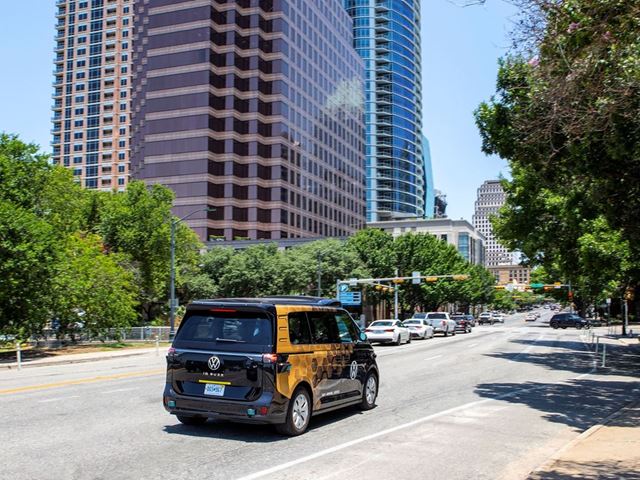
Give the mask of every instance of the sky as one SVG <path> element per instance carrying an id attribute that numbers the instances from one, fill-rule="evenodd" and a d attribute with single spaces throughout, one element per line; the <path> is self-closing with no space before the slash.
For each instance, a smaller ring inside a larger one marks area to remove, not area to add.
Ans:
<path id="1" fill-rule="evenodd" d="M 509 43 L 508 36 L 514 9 L 502 0 L 487 0 L 486 5 L 463 7 L 457 5 L 465 0 L 422 0 L 423 129 L 430 141 L 435 186 L 447 195 L 449 216 L 454 219 L 463 218 L 471 221 L 477 189 L 484 180 L 508 174 L 506 163 L 499 159 L 486 157 L 480 150 L 481 142 L 472 113 L 481 101 L 489 99 L 494 91 L 498 58 L 506 54 Z M 32 0 L 4 1 L 0 19 L 0 63 L 3 67 L 0 77 L 0 131 L 20 134 L 21 139 L 39 144 L 46 151 L 50 150 L 51 128 L 55 0 Z"/>

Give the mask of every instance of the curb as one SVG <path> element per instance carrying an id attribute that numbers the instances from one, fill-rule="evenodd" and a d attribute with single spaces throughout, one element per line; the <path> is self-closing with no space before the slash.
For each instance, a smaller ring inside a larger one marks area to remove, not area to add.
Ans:
<path id="1" fill-rule="evenodd" d="M 528 473 L 526 478 L 528 478 L 540 471 L 544 472 L 549 471 L 553 464 L 566 452 L 578 444 L 587 439 L 596 433 L 610 422 L 618 417 L 623 415 L 626 410 L 640 403 L 640 399 L 636 398 L 623 406 L 618 410 L 609 415 L 603 419 L 598 424 L 594 425 L 580 434 L 574 439 L 561 448 L 548 459 Z"/>
<path id="2" fill-rule="evenodd" d="M 51 361 L 35 363 L 31 362 L 22 362 L 21 368 L 31 368 L 48 366 L 72 364 L 80 363 L 84 363 L 129 357 L 143 355 L 149 353 L 153 353 L 153 351 L 145 351 L 143 352 L 135 352 L 119 355 L 107 355 L 99 357 L 76 359 L 71 359 L 56 361 Z M 17 363 L 11 363 L 13 364 L 0 365 L 0 369 L 11 370 L 17 370 Z"/>

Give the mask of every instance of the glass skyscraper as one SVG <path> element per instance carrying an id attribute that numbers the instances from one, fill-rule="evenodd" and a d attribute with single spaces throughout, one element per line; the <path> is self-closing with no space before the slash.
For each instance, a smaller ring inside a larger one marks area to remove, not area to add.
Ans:
<path id="1" fill-rule="evenodd" d="M 352 18 L 354 33 L 354 46 L 365 62 L 366 181 L 367 221 L 371 222 L 406 218 L 431 216 L 432 212 L 426 212 L 426 194 L 425 173 L 422 139 L 421 50 L 420 39 L 420 0 L 343 0 L 345 7 Z"/>

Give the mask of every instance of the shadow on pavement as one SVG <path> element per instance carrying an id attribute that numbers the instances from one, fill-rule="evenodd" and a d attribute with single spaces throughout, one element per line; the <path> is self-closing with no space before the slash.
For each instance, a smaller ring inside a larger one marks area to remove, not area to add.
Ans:
<path id="1" fill-rule="evenodd" d="M 632 390 L 636 387 L 640 387 L 640 382 L 633 382 L 581 379 L 577 379 L 562 383 L 540 383 L 536 382 L 518 383 L 487 383 L 477 385 L 475 391 L 479 396 L 524 405 L 544 413 L 544 418 L 551 422 L 565 424 L 580 432 L 586 430 L 622 407 L 635 398 Z M 639 418 L 632 418 L 627 420 L 638 425 Z M 628 421 L 622 418 L 618 421 Z"/>
<path id="2" fill-rule="evenodd" d="M 272 425 L 248 424 L 238 423 L 216 420 L 210 420 L 201 426 L 190 426 L 181 424 L 176 420 L 174 425 L 166 425 L 163 429 L 166 433 L 180 435 L 222 439 L 253 443 L 268 443 L 282 441 L 286 441 L 288 437 L 278 434 Z M 308 428 L 309 432 L 363 413 L 356 407 L 347 407 L 344 409 L 327 413 L 312 418 Z"/>
<path id="3" fill-rule="evenodd" d="M 529 476 L 527 480 L 633 480 L 640 480 L 640 472 L 634 470 L 628 463 L 619 461 L 605 461 L 579 462 L 559 461 L 554 464 L 553 470 L 544 472 L 537 472 Z"/>
<path id="4" fill-rule="evenodd" d="M 569 371 L 577 373 L 587 373 L 594 367 L 594 359 L 598 366 L 597 374 L 602 375 L 624 375 L 640 377 L 640 348 L 635 346 L 621 346 L 611 344 L 607 345 L 606 368 L 601 368 L 601 355 L 594 357 L 593 353 L 587 350 L 585 345 L 578 341 L 555 340 L 550 339 L 540 340 L 516 339 L 512 343 L 538 347 L 556 347 L 556 350 L 541 352 L 500 352 L 485 354 L 488 356 L 523 363 L 528 363 L 546 367 L 550 369 Z"/>

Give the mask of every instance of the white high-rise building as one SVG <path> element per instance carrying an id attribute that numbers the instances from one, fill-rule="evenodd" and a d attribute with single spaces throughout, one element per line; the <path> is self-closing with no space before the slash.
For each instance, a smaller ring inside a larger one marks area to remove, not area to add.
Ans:
<path id="1" fill-rule="evenodd" d="M 477 199 L 475 203 L 475 212 L 473 216 L 473 226 L 486 238 L 485 242 L 486 254 L 485 260 L 487 268 L 510 265 L 514 265 L 518 263 L 518 255 L 510 251 L 505 247 L 496 239 L 490 220 L 490 216 L 497 213 L 499 209 L 503 206 L 506 200 L 506 195 L 501 185 L 499 180 L 487 180 L 478 188 L 477 195 Z"/>

